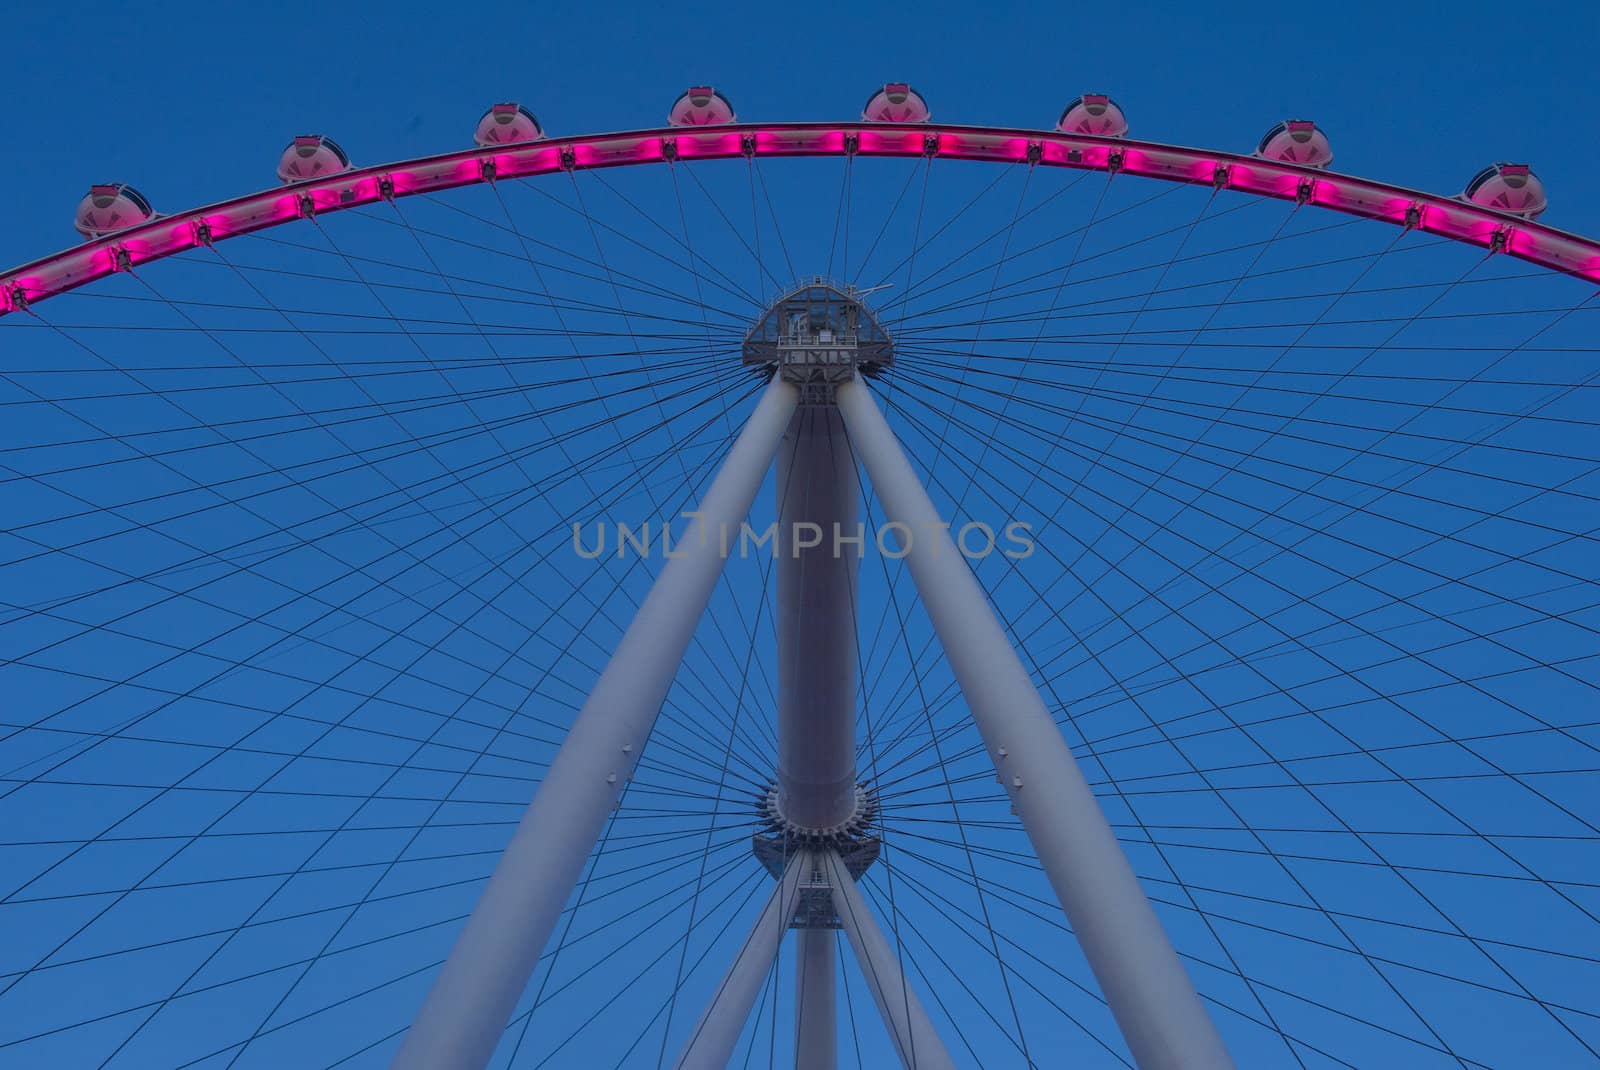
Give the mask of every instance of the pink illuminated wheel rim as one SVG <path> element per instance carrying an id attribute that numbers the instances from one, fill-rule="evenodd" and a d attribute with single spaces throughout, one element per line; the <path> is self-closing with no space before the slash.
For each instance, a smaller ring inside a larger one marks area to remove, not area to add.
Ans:
<path id="1" fill-rule="evenodd" d="M 730 125 L 712 116 L 713 130 L 672 129 L 543 140 L 534 145 L 495 146 L 346 172 L 328 180 L 300 182 L 294 192 L 266 191 L 124 230 L 10 271 L 0 278 L 9 310 L 75 288 L 115 271 L 119 256 L 134 264 L 317 213 L 500 179 L 686 159 L 815 156 L 922 156 L 995 162 L 1018 162 L 1107 171 L 1177 182 L 1216 185 L 1265 197 L 1301 200 L 1329 209 L 1406 226 L 1510 254 L 1551 269 L 1600 283 L 1600 243 L 1468 202 L 1263 158 L 1081 134 L 915 124 L 901 130 L 885 124 Z M 694 97 L 686 93 L 681 103 L 692 110 Z"/>
<path id="2" fill-rule="evenodd" d="M 1599 836 L 1598 719 L 1600 244 L 1526 217 L 1530 172 L 1489 169 L 1468 190 L 1525 214 L 1274 159 L 1093 134 L 920 122 L 746 123 L 704 86 L 668 128 L 550 138 L 518 104 L 483 114 L 483 147 L 344 171 L 144 221 L 0 274 L 5 535 L 0 734 L 0 1066 L 384 1067 L 589 686 L 661 565 L 659 519 L 693 503 L 754 404 L 761 380 L 741 360 L 746 332 L 781 293 L 849 288 L 894 342 L 868 384 L 964 550 L 1028 524 L 1033 552 L 971 559 L 1240 1066 L 1580 1066 L 1596 1061 L 1600 927 L 1591 863 Z M 771 883 L 750 839 L 772 833 L 775 648 L 771 557 L 731 559 L 650 743 L 491 1064 L 512 1067 L 671 1065 Z M 958 1066 L 1127 1066 L 1131 1056 L 1020 832 L 907 576 L 867 533 L 860 583 L 859 820 L 817 834 L 882 838 L 861 882 Z M 863 976 L 840 955 L 840 1065 L 895 1065 Z M 788 1065 L 797 999 L 787 951 L 740 1040 L 737 1056 Z M 616 522 L 651 525 L 652 555 L 620 542 Z M 751 520 L 771 519 L 778 493 L 770 475 Z M 865 522 L 885 519 L 868 483 Z"/>

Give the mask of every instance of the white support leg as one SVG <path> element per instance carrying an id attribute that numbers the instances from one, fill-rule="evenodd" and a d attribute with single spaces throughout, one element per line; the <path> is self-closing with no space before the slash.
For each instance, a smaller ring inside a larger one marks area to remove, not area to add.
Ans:
<path id="1" fill-rule="evenodd" d="M 898 956 L 888 942 L 854 881 L 836 853 L 830 852 L 824 858 L 833 892 L 834 908 L 906 1070 L 954 1070 L 954 1064 L 920 1001 L 901 970 Z"/>
<path id="2" fill-rule="evenodd" d="M 587 699 L 411 1027 L 393 1065 L 398 1070 L 481 1070 L 488 1062 L 611 811 L 631 775 L 724 564 L 721 530 L 732 531 L 733 546 L 797 403 L 797 388 L 774 377 L 728 454 L 700 505 L 703 538 L 685 537 L 667 561 Z"/>
<path id="3" fill-rule="evenodd" d="M 799 1070 L 835 1070 L 837 1061 L 836 1004 L 836 962 L 834 930 L 805 928 L 796 931 L 797 944 L 795 1067 Z"/>
<path id="4" fill-rule="evenodd" d="M 766 905 L 674 1065 L 675 1070 L 725 1070 L 779 950 L 793 914 L 800 884 L 814 863 L 808 854 L 790 858 L 781 882 L 775 887 Z"/>
<path id="5" fill-rule="evenodd" d="M 969 566 L 960 553 L 865 384 L 858 379 L 837 389 L 837 404 L 888 519 L 908 526 L 912 542 L 905 561 L 995 766 L 1138 1065 L 1145 1070 L 1224 1070 L 1233 1064 L 1161 924 L 1149 904 L 1094 795 Z"/>

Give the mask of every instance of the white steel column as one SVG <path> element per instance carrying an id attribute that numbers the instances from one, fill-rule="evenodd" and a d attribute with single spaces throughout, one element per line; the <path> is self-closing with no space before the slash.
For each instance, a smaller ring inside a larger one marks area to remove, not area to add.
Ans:
<path id="1" fill-rule="evenodd" d="M 910 529 L 908 564 L 916 587 L 1005 788 L 1139 1066 L 1145 1070 L 1223 1070 L 1234 1065 L 1082 773 L 969 566 L 960 553 L 865 384 L 858 380 L 837 387 L 837 404 L 888 519 Z"/>
<path id="2" fill-rule="evenodd" d="M 775 463 L 779 523 L 776 613 L 778 688 L 778 808 L 787 822 L 803 828 L 828 828 L 849 820 L 856 809 L 856 691 L 858 682 L 856 600 L 860 556 L 856 544 L 860 510 L 860 485 L 843 420 L 831 405 L 797 410 Z M 797 929 L 796 1065 L 801 1070 L 833 1070 L 837 1060 L 833 930 Z"/>
<path id="3" fill-rule="evenodd" d="M 824 859 L 833 890 L 834 908 L 906 1070 L 954 1070 L 954 1064 L 915 992 L 910 987 L 900 967 L 899 957 L 888 942 L 850 874 L 836 853 L 830 851 Z"/>
<path id="4" fill-rule="evenodd" d="M 821 406 L 797 411 L 776 460 L 779 522 L 779 557 L 777 561 L 776 629 L 778 645 L 778 782 L 780 811 L 791 824 L 807 828 L 826 828 L 848 820 L 856 807 L 855 725 L 857 670 L 856 586 L 859 569 L 858 544 L 835 544 L 835 533 L 854 539 L 859 521 L 860 485 L 843 422 L 833 406 Z"/>
<path id="5" fill-rule="evenodd" d="M 823 928 L 803 928 L 796 931 L 796 993 L 795 1066 L 798 1070 L 835 1070 L 837 1063 L 835 930 Z"/>
<path id="6" fill-rule="evenodd" d="M 766 905 L 674 1065 L 676 1070 L 725 1070 L 758 996 L 775 960 L 793 915 L 800 884 L 815 863 L 812 855 L 806 854 L 791 858 L 779 883 L 774 889 Z"/>
<path id="7" fill-rule="evenodd" d="M 410 1029 L 393 1065 L 398 1070 L 482 1070 L 489 1060 L 610 813 L 632 773 L 725 561 L 720 532 L 731 531 L 732 546 L 797 404 L 798 390 L 774 376 L 699 505 L 702 537 L 684 537 L 662 569 L 583 706 Z"/>

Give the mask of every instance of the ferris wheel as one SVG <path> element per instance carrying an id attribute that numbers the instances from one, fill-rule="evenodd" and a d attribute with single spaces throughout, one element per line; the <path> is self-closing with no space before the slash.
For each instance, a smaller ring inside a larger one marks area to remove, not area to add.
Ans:
<path id="1" fill-rule="evenodd" d="M 1085 93 L 1048 128 L 945 125 L 911 85 L 886 83 L 851 122 L 750 122 L 713 86 L 683 92 L 660 128 L 564 136 L 514 102 L 462 124 L 474 147 L 368 167 L 322 133 L 293 137 L 268 189 L 175 214 L 121 181 L 91 187 L 72 220 L 83 243 L 0 275 L 5 558 L 0 559 L 0 1067 L 800 1067 L 1574 1067 L 1600 1064 L 1600 243 L 1545 225 L 1546 191 L 1527 164 L 1495 163 L 1446 196 L 1335 172 L 1330 134 L 1306 119 L 1278 122 L 1246 153 L 1138 140 L 1116 100 Z"/>

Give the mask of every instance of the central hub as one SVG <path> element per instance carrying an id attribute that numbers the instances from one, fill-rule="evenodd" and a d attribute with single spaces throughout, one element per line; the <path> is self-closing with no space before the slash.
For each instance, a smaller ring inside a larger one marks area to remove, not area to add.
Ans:
<path id="1" fill-rule="evenodd" d="M 763 829 L 752 836 L 752 850 L 758 860 L 776 878 L 780 878 L 790 859 L 803 851 L 829 850 L 837 853 L 852 878 L 858 881 L 879 855 L 882 841 L 870 831 L 881 813 L 877 791 L 865 783 L 857 785 L 854 810 L 843 822 L 822 829 L 797 825 L 785 817 L 780 809 L 778 785 L 772 782 L 755 800 L 756 815 Z M 801 881 L 798 899 L 790 920 L 790 928 L 839 928 L 831 889 L 826 879 L 809 873 Z"/>
<path id="2" fill-rule="evenodd" d="M 770 374 L 776 369 L 788 381 L 800 386 L 802 405 L 832 404 L 834 386 L 859 374 L 872 377 L 893 364 L 892 340 L 862 303 L 862 293 L 854 287 L 835 283 L 818 276 L 780 295 L 745 336 L 741 362 Z"/>

